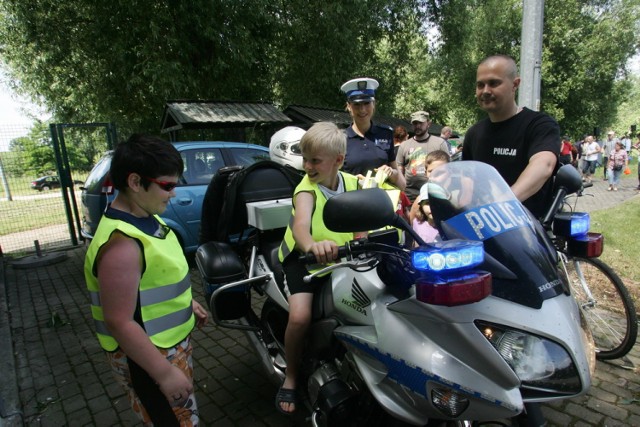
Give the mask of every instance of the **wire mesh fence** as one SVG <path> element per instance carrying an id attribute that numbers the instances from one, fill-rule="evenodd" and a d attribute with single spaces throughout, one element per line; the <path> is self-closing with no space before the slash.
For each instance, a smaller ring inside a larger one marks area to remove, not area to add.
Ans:
<path id="1" fill-rule="evenodd" d="M 36 252 L 36 248 L 44 251 L 72 245 L 72 234 L 68 224 L 63 195 L 63 189 L 58 178 L 55 163 L 50 163 L 48 159 L 53 158 L 53 148 L 47 143 L 37 144 L 38 138 L 42 137 L 48 141 L 48 125 L 39 123 L 38 135 L 33 135 L 34 130 L 32 124 L 12 124 L 0 124 L 0 248 L 4 254 L 22 255 Z M 76 199 L 80 200 L 78 188 L 74 187 Z"/>

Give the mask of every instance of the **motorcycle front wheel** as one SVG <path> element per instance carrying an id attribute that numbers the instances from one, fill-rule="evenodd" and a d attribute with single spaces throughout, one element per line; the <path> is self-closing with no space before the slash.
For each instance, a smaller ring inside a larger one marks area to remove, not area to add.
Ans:
<path id="1" fill-rule="evenodd" d="M 607 265 L 599 259 L 591 258 L 574 258 L 568 257 L 565 265 L 573 295 L 578 304 L 582 309 L 589 324 L 596 346 L 596 358 L 600 360 L 607 360 L 620 358 L 626 355 L 636 343 L 637 335 L 637 316 L 634 303 L 620 277 Z"/>

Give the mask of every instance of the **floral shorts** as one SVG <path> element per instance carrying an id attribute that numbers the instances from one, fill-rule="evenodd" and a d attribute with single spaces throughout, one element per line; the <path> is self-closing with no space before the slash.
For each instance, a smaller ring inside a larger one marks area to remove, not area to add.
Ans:
<path id="1" fill-rule="evenodd" d="M 149 413 L 147 408 L 142 403 L 139 393 L 145 393 L 144 389 L 140 390 L 136 390 L 132 376 L 130 362 L 125 353 L 119 349 L 117 351 L 107 353 L 107 358 L 115 377 L 116 381 L 122 385 L 127 393 L 130 404 L 133 410 L 138 416 L 145 426 L 153 426 L 152 418 Z M 180 369 L 189 379 L 193 380 L 193 375 L 192 346 L 188 337 L 173 348 L 167 349 L 158 349 L 169 362 Z M 191 393 L 184 406 L 171 408 L 177 420 L 178 424 L 182 427 L 198 426 L 199 421 L 197 405 L 194 393 Z M 159 388 L 156 386 L 155 394 L 160 393 Z M 166 405 L 169 405 L 163 395 L 159 399 L 165 399 Z"/>

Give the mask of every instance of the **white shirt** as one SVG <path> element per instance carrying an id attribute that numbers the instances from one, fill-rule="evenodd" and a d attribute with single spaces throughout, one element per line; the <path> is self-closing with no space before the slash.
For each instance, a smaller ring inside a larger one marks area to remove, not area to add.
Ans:
<path id="1" fill-rule="evenodd" d="M 598 159 L 599 144 L 595 141 L 587 145 L 585 152 L 584 150 L 585 161 L 594 161 Z"/>

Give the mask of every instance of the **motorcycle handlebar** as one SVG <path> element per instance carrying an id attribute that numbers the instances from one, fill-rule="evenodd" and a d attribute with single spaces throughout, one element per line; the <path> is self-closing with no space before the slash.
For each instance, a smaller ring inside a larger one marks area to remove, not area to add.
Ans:
<path id="1" fill-rule="evenodd" d="M 549 228 L 556 214 L 560 208 L 564 200 L 567 195 L 567 191 L 565 188 L 561 187 L 558 191 L 549 209 L 546 214 L 541 221 L 542 225 L 547 229 Z M 582 185 L 582 189 L 578 193 L 580 196 L 584 189 L 594 186 L 592 182 L 585 182 Z"/>
<path id="2" fill-rule="evenodd" d="M 541 221 L 544 228 L 547 229 L 549 228 L 552 222 L 555 215 L 561 206 L 567 193 L 566 189 L 561 187 L 558 191 L 549 209 Z"/>
<path id="3" fill-rule="evenodd" d="M 346 243 L 343 245 L 338 247 L 338 259 L 347 257 L 354 254 L 365 252 L 377 244 L 369 241 L 367 238 L 360 238 Z M 303 264 L 313 264 L 317 263 L 316 256 L 312 253 L 307 253 L 302 255 L 298 257 L 299 262 Z"/>
<path id="4" fill-rule="evenodd" d="M 309 252 L 302 255 L 298 258 L 299 262 L 303 264 L 313 264 L 318 263 L 316 259 L 315 254 Z M 346 245 L 338 247 L 338 258 L 342 258 L 346 256 L 349 252 L 348 247 L 349 243 L 344 244 Z"/>

